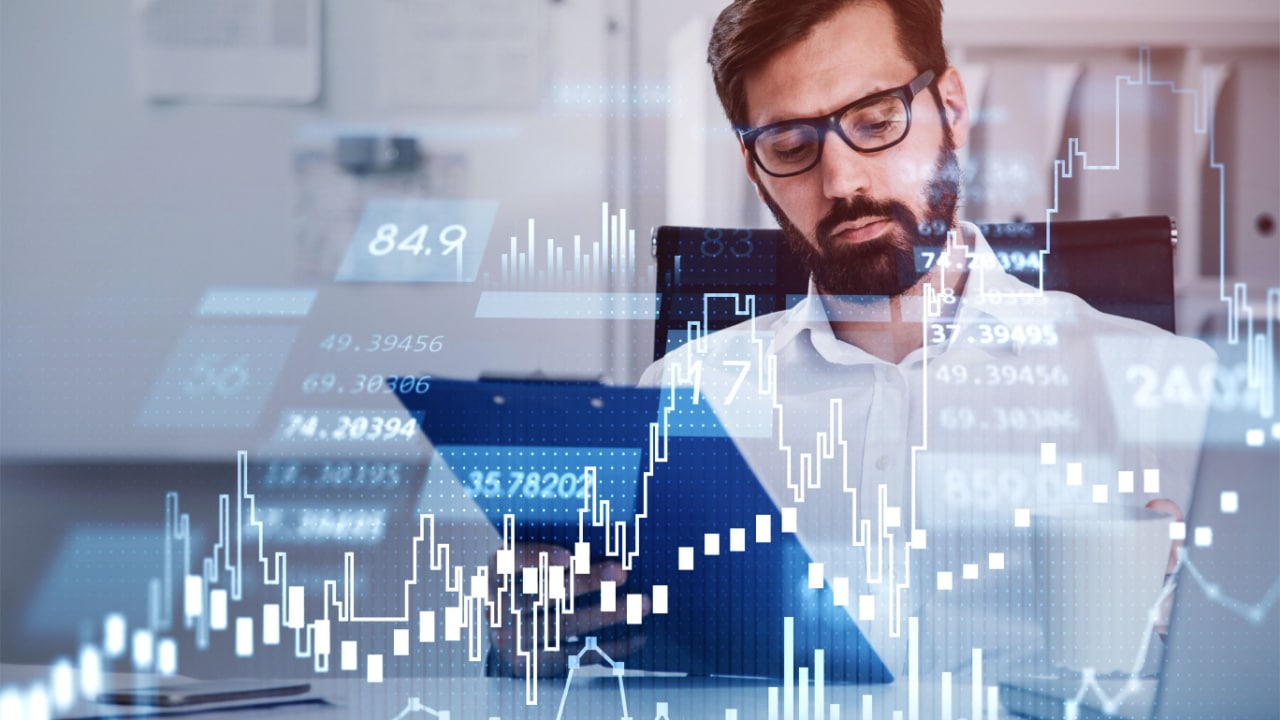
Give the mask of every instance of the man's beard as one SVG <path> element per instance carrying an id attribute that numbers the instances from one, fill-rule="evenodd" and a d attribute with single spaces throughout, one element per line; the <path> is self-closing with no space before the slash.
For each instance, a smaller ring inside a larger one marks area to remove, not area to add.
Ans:
<path id="1" fill-rule="evenodd" d="M 929 269 L 917 258 L 921 251 L 940 253 L 945 247 L 947 231 L 954 226 L 960 187 L 960 171 L 953 144 L 944 137 L 925 193 L 926 215 L 920 219 L 904 204 L 896 200 L 877 200 L 863 196 L 840 200 L 816 226 L 817 247 L 810 243 L 761 185 L 761 194 L 777 221 L 790 247 L 802 260 L 820 292 L 827 295 L 892 297 L 899 295 L 917 284 Z M 830 235 L 840 224 L 868 217 L 888 217 L 894 227 L 876 238 L 856 243 L 838 242 Z"/>

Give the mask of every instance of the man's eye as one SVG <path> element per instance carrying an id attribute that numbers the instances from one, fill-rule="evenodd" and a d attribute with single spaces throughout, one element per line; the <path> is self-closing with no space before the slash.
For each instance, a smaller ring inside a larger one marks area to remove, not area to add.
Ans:
<path id="1" fill-rule="evenodd" d="M 881 137 L 892 136 L 900 133 L 905 120 L 901 114 L 895 113 L 878 114 L 857 118 L 854 124 L 854 131 L 856 135 L 863 137 Z"/>
<path id="2" fill-rule="evenodd" d="M 811 134 L 802 129 L 794 129 L 781 131 L 769 138 L 767 143 L 768 153 L 775 158 L 782 161 L 801 159 L 813 151 L 815 144 Z"/>
<path id="3" fill-rule="evenodd" d="M 784 160 L 795 159 L 803 156 L 811 150 L 809 144 L 796 144 L 788 146 L 773 146 L 772 153 L 778 158 Z"/>

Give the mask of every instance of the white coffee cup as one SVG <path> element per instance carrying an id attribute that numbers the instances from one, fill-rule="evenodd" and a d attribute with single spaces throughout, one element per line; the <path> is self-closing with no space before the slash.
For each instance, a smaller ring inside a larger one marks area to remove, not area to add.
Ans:
<path id="1" fill-rule="evenodd" d="M 1043 619 L 1049 667 L 1083 672 L 1088 668 L 1099 674 L 1134 670 L 1153 624 L 1152 611 L 1157 612 L 1171 546 L 1170 527 L 1174 517 L 1148 508 L 1113 505 L 1068 505 L 1033 513 L 1033 555 L 1037 579 L 1037 598 Z"/>

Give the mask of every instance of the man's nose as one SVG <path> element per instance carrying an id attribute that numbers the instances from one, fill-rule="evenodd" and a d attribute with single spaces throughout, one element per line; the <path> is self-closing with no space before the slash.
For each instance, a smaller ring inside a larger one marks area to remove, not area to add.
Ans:
<path id="1" fill-rule="evenodd" d="M 818 167 L 822 175 L 824 194 L 829 199 L 849 198 L 859 194 L 868 194 L 870 190 L 870 159 L 853 149 L 832 131 L 826 139 Z"/>

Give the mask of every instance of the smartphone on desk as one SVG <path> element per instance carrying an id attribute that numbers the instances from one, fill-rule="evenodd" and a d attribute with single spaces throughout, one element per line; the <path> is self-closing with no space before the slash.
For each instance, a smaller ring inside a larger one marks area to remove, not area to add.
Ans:
<path id="1" fill-rule="evenodd" d="M 183 683 L 161 686 L 117 689 L 101 693 L 97 698 L 100 703 L 123 705 L 137 705 L 159 707 L 181 707 L 205 704 L 285 697 L 304 693 L 310 690 L 310 683 L 295 681 L 277 681 L 253 679 L 229 679 Z"/>

